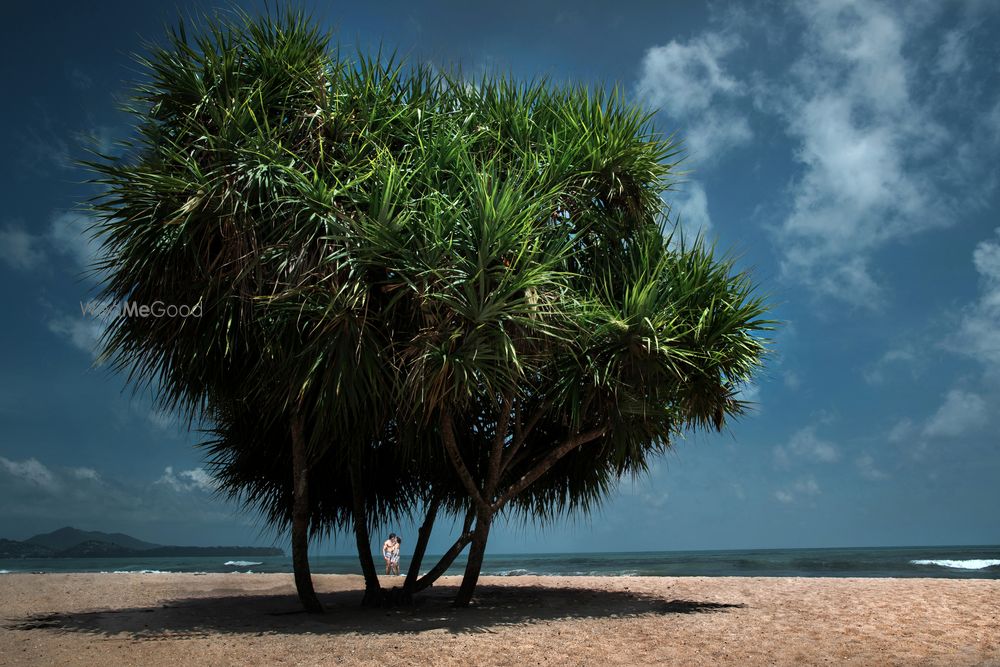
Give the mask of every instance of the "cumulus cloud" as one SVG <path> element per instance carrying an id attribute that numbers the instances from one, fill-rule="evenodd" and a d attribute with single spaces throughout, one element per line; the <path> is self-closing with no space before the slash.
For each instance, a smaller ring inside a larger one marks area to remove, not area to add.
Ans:
<path id="1" fill-rule="evenodd" d="M 784 77 L 760 78 L 753 89 L 759 110 L 776 114 L 795 146 L 794 156 L 801 170 L 791 183 L 787 208 L 775 230 L 783 277 L 820 295 L 868 309 L 880 308 L 888 296 L 881 273 L 874 259 L 879 250 L 909 237 L 955 224 L 965 215 L 983 205 L 996 180 L 989 142 L 983 142 L 989 115 L 985 111 L 996 100 L 970 92 L 979 87 L 967 59 L 968 34 L 960 30 L 940 36 L 932 28 L 937 7 L 837 0 L 823 3 L 796 3 L 792 10 L 802 22 L 802 48 Z M 933 156 L 952 155 L 951 166 L 943 174 Z M 926 45 L 940 39 L 936 57 L 927 55 Z M 963 91 L 962 107 L 954 106 L 958 90 Z"/>
<path id="2" fill-rule="evenodd" d="M 863 372 L 863 377 L 868 384 L 877 385 L 884 383 L 887 375 L 897 368 L 902 367 L 914 368 L 920 362 L 920 358 L 913 347 L 907 345 L 889 350 L 869 368 Z"/>
<path id="3" fill-rule="evenodd" d="M 990 411 L 989 404 L 983 396 L 976 392 L 954 388 L 946 392 L 940 405 L 934 412 L 925 418 L 916 420 L 909 418 L 900 419 L 890 430 L 887 436 L 888 441 L 898 446 L 903 447 L 910 457 L 916 460 L 920 460 L 939 447 L 931 447 L 936 443 L 963 438 L 981 433 L 990 421 Z"/>
<path id="4" fill-rule="evenodd" d="M 0 259 L 11 268 L 24 271 L 34 270 L 54 260 L 65 257 L 71 260 L 75 272 L 82 273 L 88 271 L 98 257 L 99 245 L 93 241 L 88 229 L 93 220 L 88 216 L 78 212 L 63 212 L 53 215 L 44 231 L 36 234 L 26 230 L 22 222 L 18 221 L 8 222 L 0 231 Z"/>
<path id="5" fill-rule="evenodd" d="M 675 233 L 680 233 L 687 242 L 694 240 L 699 235 L 706 236 L 711 232 L 712 223 L 708 208 L 708 201 L 705 189 L 701 183 L 693 181 L 685 184 L 678 191 L 671 193 L 674 197 L 670 203 L 671 219 L 678 224 Z"/>
<path id="6" fill-rule="evenodd" d="M 816 435 L 814 426 L 808 426 L 794 433 L 786 445 L 779 445 L 774 448 L 774 457 L 777 464 L 782 467 L 788 467 L 795 462 L 820 463 L 829 463 L 836 462 L 840 457 L 839 448 L 833 443 L 823 439 Z"/>
<path id="7" fill-rule="evenodd" d="M 103 334 L 106 324 L 103 320 L 99 319 L 80 317 L 65 315 L 59 315 L 48 321 L 48 327 L 51 332 L 61 337 L 78 349 L 87 353 L 96 358 L 99 353 L 98 344 Z"/>
<path id="8" fill-rule="evenodd" d="M 46 239 L 51 248 L 58 253 L 68 257 L 74 262 L 77 268 L 84 271 L 90 268 L 97 259 L 99 247 L 97 243 L 93 241 L 88 228 L 93 222 L 93 218 L 78 212 L 66 212 L 54 216 L 47 232 Z"/>
<path id="9" fill-rule="evenodd" d="M 51 471 L 44 465 L 34 458 L 30 458 L 23 461 L 14 461 L 0 456 L 0 467 L 9 475 L 23 481 L 48 493 L 53 493 L 59 491 L 60 485 Z"/>
<path id="10" fill-rule="evenodd" d="M 967 35 L 963 29 L 954 29 L 945 33 L 944 38 L 939 48 L 936 65 L 937 70 L 942 74 L 951 75 L 968 70 L 970 66 L 967 54 L 968 44 Z"/>
<path id="11" fill-rule="evenodd" d="M 865 453 L 855 459 L 855 464 L 860 475 L 864 478 L 873 481 L 882 480 L 888 478 L 887 474 L 877 467 L 874 457 L 871 454 Z"/>
<path id="12" fill-rule="evenodd" d="M 120 480 L 104 475 L 94 467 L 62 467 L 44 463 L 33 457 L 17 460 L 0 456 L 0 502 L 7 520 L 26 520 L 30 523 L 49 522 L 61 525 L 72 522 L 92 524 L 96 517 L 110 524 L 146 525 L 151 522 L 171 522 L 183 517 L 193 522 L 233 525 L 235 508 L 227 502 L 214 496 L 215 480 L 201 467 L 177 472 L 169 466 L 160 478 L 152 482 L 141 479 Z"/>
<path id="13" fill-rule="evenodd" d="M 211 492 L 216 489 L 216 482 L 214 478 L 201 468 L 196 468 L 175 473 L 172 466 L 168 466 L 161 477 L 157 480 L 156 484 L 165 485 L 177 492 L 186 493 L 194 491 Z"/>
<path id="14" fill-rule="evenodd" d="M 99 481 L 101 476 L 93 468 L 83 467 L 69 469 L 70 474 L 77 479 Z"/>
<path id="15" fill-rule="evenodd" d="M 981 282 L 981 292 L 978 300 L 966 308 L 961 319 L 954 349 L 960 353 L 970 356 L 996 371 L 1000 369 L 1000 241 L 991 238 L 978 244 L 973 254 L 973 262 Z M 1000 235 L 1000 227 L 996 231 Z"/>
<path id="16" fill-rule="evenodd" d="M 814 477 L 810 475 L 798 479 L 789 486 L 775 491 L 774 495 L 778 501 L 786 504 L 790 504 L 796 501 L 817 496 L 821 494 L 821 489 Z"/>
<path id="17" fill-rule="evenodd" d="M 689 154 L 696 162 L 703 163 L 726 150 L 748 142 L 753 134 L 745 117 L 738 112 L 733 102 L 746 94 L 746 86 L 726 70 L 724 61 L 740 44 L 733 36 L 713 32 L 701 35 L 685 43 L 674 40 L 664 45 L 651 48 L 643 56 L 637 88 L 639 94 L 650 106 L 661 109 L 668 117 L 670 123 L 678 123 Z"/>
<path id="18" fill-rule="evenodd" d="M 741 385 L 735 396 L 738 400 L 753 403 L 759 411 L 759 405 L 761 392 L 760 385 L 753 383 Z"/>
<path id="19" fill-rule="evenodd" d="M 975 431 L 985 426 L 989 418 L 989 411 L 986 401 L 978 394 L 957 389 L 952 389 L 946 395 L 943 403 L 927 422 L 921 431 L 924 436 L 930 438 L 952 438 L 962 436 Z"/>
<path id="20" fill-rule="evenodd" d="M 26 231 L 20 223 L 15 222 L 6 224 L 0 231 L 0 258 L 9 268 L 25 271 L 35 269 L 43 263 L 45 255 L 42 239 Z"/>
<path id="21" fill-rule="evenodd" d="M 802 282 L 825 295 L 870 308 L 881 304 L 884 294 L 870 260 L 873 252 L 891 241 L 953 222 L 941 204 L 943 197 L 926 165 L 927 151 L 945 145 L 951 138 L 937 121 L 932 107 L 913 93 L 914 66 L 903 56 L 910 27 L 907 17 L 875 3 L 830 2 L 797 6 L 805 22 L 804 40 L 810 45 L 794 65 L 792 83 L 777 93 L 789 136 L 797 143 L 796 158 L 802 167 L 801 175 L 792 186 L 790 211 L 777 232 L 784 252 L 781 268 L 786 277 Z"/>

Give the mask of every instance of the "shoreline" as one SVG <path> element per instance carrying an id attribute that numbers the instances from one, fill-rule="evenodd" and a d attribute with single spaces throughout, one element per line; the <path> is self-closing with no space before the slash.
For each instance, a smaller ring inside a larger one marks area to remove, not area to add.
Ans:
<path id="1" fill-rule="evenodd" d="M 0 664 L 272 664 L 383 664 L 389 654 L 400 664 L 637 664 L 872 664 L 1000 664 L 1000 580 L 928 578 L 577 576 L 483 576 L 472 609 L 456 610 L 448 606 L 461 577 L 444 577 L 410 608 L 360 609 L 364 581 L 360 575 L 314 574 L 316 588 L 329 613 L 319 616 L 301 614 L 290 574 L 188 574 L 10 573 L 0 579 Z M 383 586 L 393 587 L 400 578 L 383 576 Z"/>

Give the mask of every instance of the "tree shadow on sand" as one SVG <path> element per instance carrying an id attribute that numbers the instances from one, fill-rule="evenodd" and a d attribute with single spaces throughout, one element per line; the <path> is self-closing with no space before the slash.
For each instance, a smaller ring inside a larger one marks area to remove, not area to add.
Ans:
<path id="1" fill-rule="evenodd" d="M 473 608 L 455 609 L 450 606 L 456 590 L 453 586 L 437 587 L 417 600 L 414 606 L 389 609 L 365 609 L 360 607 L 362 593 L 357 590 L 320 594 L 328 613 L 321 615 L 308 615 L 301 612 L 297 597 L 287 594 L 230 595 L 176 599 L 154 606 L 43 614 L 9 620 L 5 627 L 10 630 L 42 630 L 85 633 L 108 636 L 126 634 L 133 638 L 150 640 L 225 634 L 254 634 L 258 635 L 359 633 L 370 634 L 417 633 L 432 630 L 444 630 L 451 633 L 494 632 L 492 628 L 564 619 L 614 618 L 719 612 L 743 608 L 743 604 L 668 599 L 639 592 L 529 586 L 517 587 L 483 585 L 478 589 Z"/>

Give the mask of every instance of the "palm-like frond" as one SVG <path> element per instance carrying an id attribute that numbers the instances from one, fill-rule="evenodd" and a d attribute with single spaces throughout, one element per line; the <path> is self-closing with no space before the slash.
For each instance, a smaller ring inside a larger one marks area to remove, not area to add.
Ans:
<path id="1" fill-rule="evenodd" d="M 366 505 L 374 524 L 411 511 L 433 493 L 454 513 L 469 501 L 441 451 L 437 420 L 444 411 L 454 415 L 462 455 L 477 480 L 487 476 L 488 454 L 504 426 L 537 413 L 533 428 L 503 474 L 515 481 L 570 434 L 601 425 L 605 434 L 562 458 L 504 511 L 542 518 L 599 503 L 621 475 L 638 473 L 686 427 L 720 427 L 744 408 L 733 395 L 762 362 L 765 306 L 748 277 L 701 242 L 675 249 L 661 237 L 661 198 L 681 159 L 675 142 L 654 132 L 650 117 L 619 93 L 486 76 L 476 83 L 379 56 L 344 57 L 303 14 L 288 12 L 256 18 L 210 19 L 192 40 L 181 27 L 140 61 L 146 75 L 131 106 L 140 124 L 127 156 L 91 163 L 105 192 L 95 202 L 107 300 L 201 305 L 201 318 L 117 318 L 104 339 L 104 355 L 136 385 L 154 384 L 164 404 L 213 423 L 207 452 L 224 489 L 281 527 L 289 522 L 292 500 L 289 424 L 294 409 L 304 411 L 311 467 L 312 519 L 320 531 L 345 529 L 350 522 L 349 469 L 363 469 Z"/>

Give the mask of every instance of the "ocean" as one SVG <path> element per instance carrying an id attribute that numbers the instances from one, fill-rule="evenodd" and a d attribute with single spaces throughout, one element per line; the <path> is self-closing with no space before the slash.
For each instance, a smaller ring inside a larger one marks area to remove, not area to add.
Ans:
<path id="1" fill-rule="evenodd" d="M 483 569 L 484 575 L 647 576 L 788 576 L 811 577 L 915 577 L 1000 579 L 1000 546 L 936 546 L 928 547 L 794 549 L 596 553 L 505 554 L 487 555 Z M 292 571 L 290 556 L 237 558 L 197 557 L 42 559 L 0 559 L 0 574 L 19 572 L 106 572 L 279 573 Z M 310 560 L 313 573 L 361 574 L 356 556 L 314 556 Z M 447 574 L 461 574 L 465 563 L 457 560 Z M 427 569 L 437 561 L 436 556 L 428 556 L 424 562 Z M 404 553 L 402 566 L 404 574 L 408 559 Z"/>

